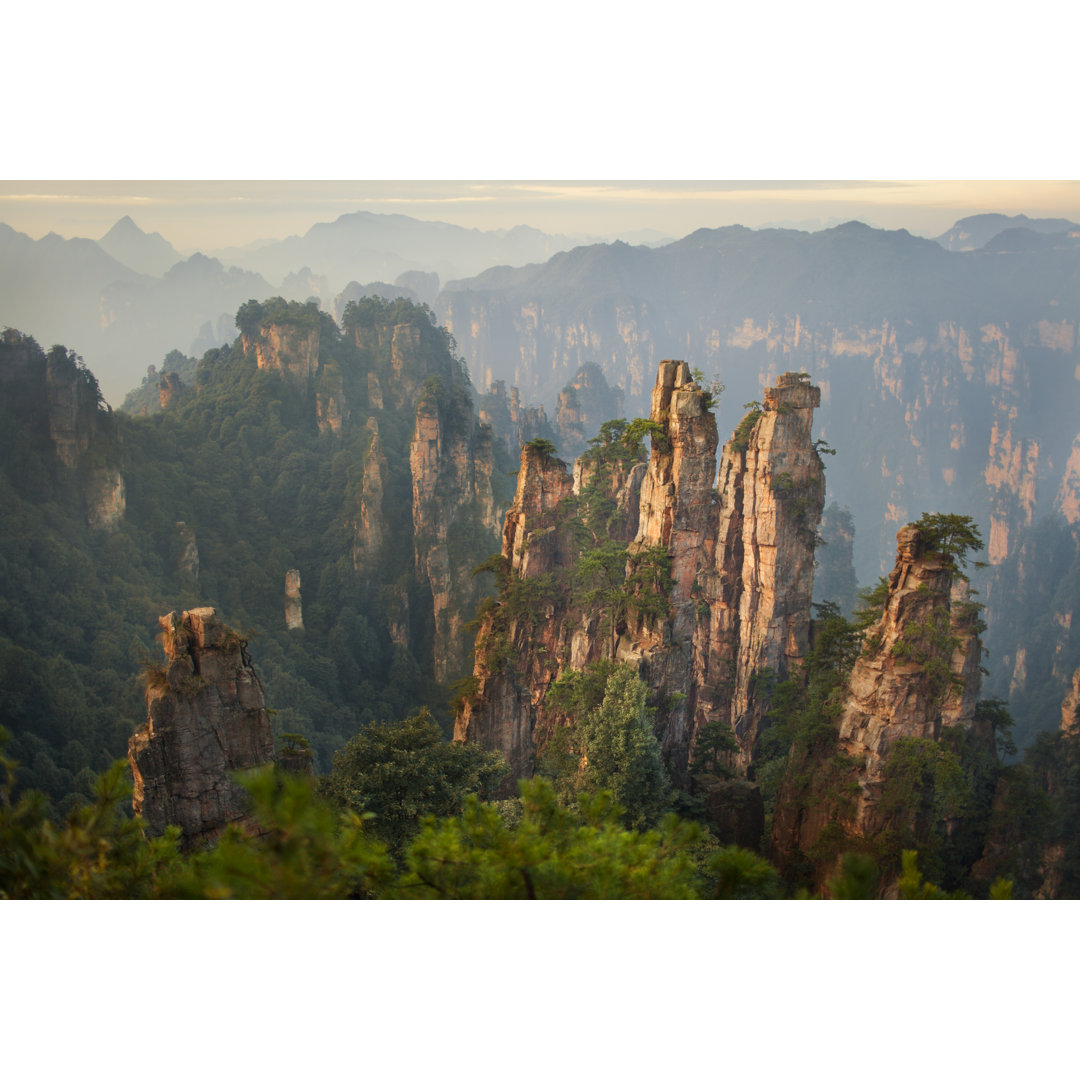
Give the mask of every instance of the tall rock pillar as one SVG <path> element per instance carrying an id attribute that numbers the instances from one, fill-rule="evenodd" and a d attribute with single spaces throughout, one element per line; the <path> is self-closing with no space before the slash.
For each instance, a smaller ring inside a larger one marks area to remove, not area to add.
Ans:
<path id="1" fill-rule="evenodd" d="M 749 413 L 723 449 L 717 483 L 718 523 L 713 564 L 698 575 L 699 613 L 695 637 L 694 735 L 705 724 L 716 720 L 732 727 L 740 745 L 738 765 L 743 772 L 751 764 L 755 741 L 762 728 L 767 705 L 758 691 L 767 675 L 782 681 L 808 652 L 816 538 L 825 496 L 824 468 L 812 438 L 813 411 L 820 405 L 820 392 L 803 374 L 785 373 L 765 392 L 761 408 Z"/>
<path id="2" fill-rule="evenodd" d="M 170 825 L 180 826 L 184 848 L 214 839 L 230 822 L 254 831 L 257 825 L 249 816 L 247 795 L 230 774 L 273 762 L 273 735 L 260 681 L 252 666 L 243 640 L 222 623 L 213 608 L 205 607 L 161 617 L 162 641 L 168 664 L 162 674 L 149 683 L 146 694 L 148 720 L 130 737 L 128 755 L 134 776 L 133 809 L 144 817 L 150 835 L 159 835 Z"/>

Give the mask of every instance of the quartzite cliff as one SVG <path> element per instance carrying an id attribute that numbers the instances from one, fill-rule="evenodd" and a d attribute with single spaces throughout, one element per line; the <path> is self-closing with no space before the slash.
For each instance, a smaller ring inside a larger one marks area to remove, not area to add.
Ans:
<path id="1" fill-rule="evenodd" d="M 603 657 L 634 665 L 647 680 L 656 710 L 656 729 L 670 766 L 684 778 L 701 726 L 717 720 L 735 732 L 740 746 L 737 765 L 746 774 L 763 717 L 752 690 L 754 675 L 768 667 L 782 677 L 807 651 L 815 536 L 824 498 L 823 470 L 810 433 L 819 394 L 803 375 L 783 375 L 725 446 L 717 484 L 717 434 L 709 397 L 683 362 L 661 362 L 651 406 L 652 448 L 647 464 L 605 445 L 577 460 L 572 473 L 541 444 L 524 447 L 517 492 L 503 531 L 501 599 L 484 612 L 477 640 L 473 690 L 459 711 L 455 737 L 504 752 L 516 777 L 529 775 L 554 726 L 566 719 L 544 706 L 547 689 L 560 672 Z M 600 577 L 581 582 L 584 570 Z"/>

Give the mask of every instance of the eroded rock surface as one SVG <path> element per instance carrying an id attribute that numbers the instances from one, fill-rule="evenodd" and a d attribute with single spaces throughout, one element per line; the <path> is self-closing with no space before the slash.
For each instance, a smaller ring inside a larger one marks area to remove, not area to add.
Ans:
<path id="1" fill-rule="evenodd" d="M 144 817 L 150 835 L 160 835 L 168 825 L 179 825 L 185 848 L 213 839 L 231 822 L 255 831 L 256 823 L 249 817 L 247 793 L 231 777 L 234 772 L 252 769 L 273 762 L 273 735 L 260 681 L 252 666 L 243 639 L 222 623 L 213 607 L 203 607 L 161 617 L 162 641 L 167 663 L 162 674 L 153 678 L 146 692 L 147 721 L 130 737 L 128 755 L 134 778 L 133 809 Z"/>
<path id="2" fill-rule="evenodd" d="M 602 474 L 595 458 L 579 458 L 570 476 L 562 462 L 527 446 L 523 451 L 516 498 L 506 517 L 502 553 L 508 581 L 502 604 L 485 616 L 476 645 L 475 690 L 460 710 L 455 736 L 504 752 L 516 776 L 527 776 L 555 726 L 567 720 L 544 708 L 547 689 L 563 670 L 606 658 L 633 665 L 645 677 L 656 712 L 656 730 L 667 759 L 684 781 L 698 730 L 713 719 L 736 730 L 744 748 L 737 763 L 745 774 L 763 713 L 756 712 L 750 688 L 756 672 L 767 666 L 782 676 L 807 653 L 814 539 L 824 495 L 822 467 L 809 433 L 819 392 L 800 376 L 781 376 L 742 449 L 726 448 L 719 492 L 714 487 L 718 437 L 707 394 L 694 380 L 686 362 L 662 361 L 651 400 L 652 450 L 648 464 L 619 461 Z M 579 499 L 594 480 L 602 482 L 599 494 L 620 511 L 610 532 L 594 541 L 628 541 L 624 571 L 629 602 L 616 610 L 591 607 L 571 599 L 567 588 L 578 554 L 569 525 L 580 513 Z M 657 615 L 655 603 L 634 604 L 643 565 L 658 557 L 671 568 L 663 614 Z"/>

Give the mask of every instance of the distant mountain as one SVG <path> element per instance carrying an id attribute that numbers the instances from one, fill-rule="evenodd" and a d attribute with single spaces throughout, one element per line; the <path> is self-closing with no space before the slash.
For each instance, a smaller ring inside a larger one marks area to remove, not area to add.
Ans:
<path id="1" fill-rule="evenodd" d="M 139 273 L 155 276 L 160 276 L 177 263 L 183 261 L 183 257 L 157 232 L 149 234 L 141 230 L 129 216 L 123 216 L 98 242 L 99 246 L 115 259 Z"/>
<path id="2" fill-rule="evenodd" d="M 53 232 L 37 241 L 0 223 L 0 324 L 19 328 L 35 337 L 44 348 L 63 341 L 95 342 L 100 334 L 100 299 L 104 290 L 115 282 L 133 286 L 144 278 L 139 273 L 118 261 L 92 240 L 80 239 L 66 240 Z"/>
<path id="3" fill-rule="evenodd" d="M 235 267 L 225 268 L 219 260 L 198 253 L 170 268 L 161 278 L 144 277 L 131 281 L 117 281 L 102 289 L 99 300 L 99 325 L 96 336 L 96 366 L 103 391 L 110 400 L 120 402 L 124 392 L 136 384 L 149 364 L 158 363 L 173 348 L 199 355 L 207 348 L 230 343 L 236 335 L 232 312 L 249 299 L 266 299 L 275 292 L 261 276 Z M 205 324 L 227 330 L 227 336 L 207 335 Z"/>
<path id="4" fill-rule="evenodd" d="M 440 222 L 419 220 L 403 215 L 386 215 L 360 211 L 339 216 L 335 221 L 315 224 L 307 233 L 257 247 L 230 248 L 214 253 L 225 263 L 252 270 L 277 283 L 306 265 L 328 278 L 333 292 L 339 292 L 352 280 L 393 281 L 409 270 L 435 272 L 444 280 L 470 275 L 492 265 L 519 265 L 542 260 L 582 242 L 582 237 L 550 235 L 525 225 L 506 230 L 479 230 Z"/>
<path id="5" fill-rule="evenodd" d="M 996 235 L 981 248 L 980 252 L 991 253 L 1062 250 L 1080 250 L 1080 227 L 1068 231 L 1048 233 L 1022 227 L 1007 228 Z"/>
<path id="6" fill-rule="evenodd" d="M 1012 216 L 996 213 L 990 213 L 971 216 L 957 221 L 950 230 L 936 238 L 936 242 L 950 251 L 971 251 L 983 248 L 1000 233 L 1010 228 L 1023 228 L 1039 233 L 1060 233 L 1080 228 L 1077 224 L 1066 219 L 1050 218 L 1034 219 L 1022 214 Z"/>
<path id="7" fill-rule="evenodd" d="M 118 405 L 127 391 L 138 384 L 149 365 L 158 364 L 172 348 L 196 354 L 234 338 L 233 313 L 248 299 L 265 299 L 275 292 L 260 276 L 224 265 L 199 253 L 188 259 L 178 259 L 160 276 L 137 272 L 89 239 L 64 239 L 53 232 L 37 241 L 0 223 L 0 326 L 18 327 L 46 348 L 59 342 L 78 340 L 107 400 Z M 144 251 L 165 250 L 152 237 L 121 222 L 107 235 L 132 240 L 129 253 L 147 241 Z M 220 336 L 223 322 L 228 338 Z"/>

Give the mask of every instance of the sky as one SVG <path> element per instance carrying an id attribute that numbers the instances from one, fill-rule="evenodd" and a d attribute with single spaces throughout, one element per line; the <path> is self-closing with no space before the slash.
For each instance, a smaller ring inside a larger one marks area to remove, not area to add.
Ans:
<path id="1" fill-rule="evenodd" d="M 184 253 L 286 236 L 358 208 L 491 229 L 525 223 L 546 231 L 605 236 L 652 230 L 677 237 L 702 226 L 788 224 L 814 229 L 852 219 L 933 237 L 967 214 L 986 211 L 1080 218 L 1071 67 L 1054 59 L 1053 40 L 1069 40 L 1080 16 L 1051 0 L 1031 0 L 1005 21 L 991 4 L 910 0 L 901 7 L 842 0 L 773 0 L 767 5 L 669 0 L 660 8 L 633 0 L 548 0 L 542 9 L 478 0 L 448 5 L 419 0 L 400 7 L 330 3 L 293 15 L 248 1 L 189 0 L 182 18 L 131 0 L 106 0 L 68 13 L 60 33 L 48 6 L 19 5 L 5 16 L 9 49 L 2 74 L 8 96 L 0 173 L 0 220 L 37 238 L 49 231 L 98 238 L 125 213 L 147 232 L 159 232 Z"/>
<path id="2" fill-rule="evenodd" d="M 918 235 L 937 237 L 961 217 L 982 211 L 1080 220 L 1080 182 L 952 181 L 513 181 L 164 181 L 0 181 L 0 221 L 37 239 L 49 232 L 98 239 L 121 217 L 128 214 L 145 232 L 159 232 L 181 252 L 208 251 L 306 232 L 312 225 L 357 210 L 406 215 L 484 229 L 507 228 L 525 223 L 549 233 L 632 238 L 643 229 L 679 238 L 697 228 L 740 224 L 755 228 L 778 225 L 815 230 L 856 218 L 879 228 L 905 228 Z"/>

